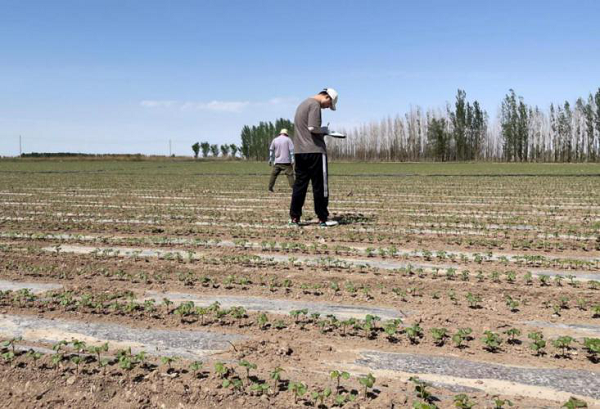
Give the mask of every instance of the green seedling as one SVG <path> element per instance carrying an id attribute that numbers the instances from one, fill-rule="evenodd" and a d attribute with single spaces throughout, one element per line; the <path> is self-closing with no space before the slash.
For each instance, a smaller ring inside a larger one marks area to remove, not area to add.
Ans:
<path id="1" fill-rule="evenodd" d="M 418 401 L 414 401 L 412 407 L 414 409 L 438 409 L 438 408 L 435 404 L 431 403 L 422 402 Z"/>
<path id="2" fill-rule="evenodd" d="M 336 392 L 339 393 L 340 389 L 340 385 L 341 379 L 343 379 L 347 380 L 350 378 L 350 374 L 348 372 L 335 370 L 330 372 L 330 377 L 336 381 Z"/>
<path id="3" fill-rule="evenodd" d="M 243 360 L 238 363 L 238 364 L 246 369 L 247 379 L 249 381 L 250 374 L 250 370 L 255 370 L 257 369 L 257 365 L 249 362 L 247 360 Z"/>
<path id="4" fill-rule="evenodd" d="M 265 382 L 257 382 L 252 384 L 250 387 L 250 390 L 257 393 L 258 395 L 262 395 L 268 393 L 269 387 L 269 385 Z"/>
<path id="5" fill-rule="evenodd" d="M 6 348 L 10 347 L 13 354 L 14 356 L 15 352 L 15 348 L 17 343 L 23 340 L 21 336 L 18 337 L 15 337 L 2 343 L 2 347 Z"/>
<path id="6" fill-rule="evenodd" d="M 530 347 L 533 351 L 535 351 L 537 356 L 543 355 L 544 353 L 544 349 L 546 346 L 546 341 L 545 341 L 542 333 L 540 332 L 532 332 L 528 334 L 528 338 L 532 340 L 532 344 L 531 342 Z"/>
<path id="7" fill-rule="evenodd" d="M 456 294 L 454 290 L 450 290 L 449 292 L 448 290 L 448 295 L 449 299 L 454 303 L 452 304 L 458 305 L 458 300 L 456 296 Z"/>
<path id="8" fill-rule="evenodd" d="M 172 368 L 172 364 L 179 359 L 176 357 L 164 356 L 160 358 L 162 363 L 167 365 L 169 372 Z"/>
<path id="9" fill-rule="evenodd" d="M 264 313 L 260 313 L 257 317 L 257 323 L 260 329 L 263 330 L 265 329 L 269 321 L 267 315 Z"/>
<path id="10" fill-rule="evenodd" d="M 453 400 L 455 407 L 462 409 L 469 409 L 473 408 L 476 404 L 475 402 L 472 402 L 466 394 L 460 394 L 455 396 L 454 396 Z"/>
<path id="11" fill-rule="evenodd" d="M 409 380 L 411 382 L 415 385 L 415 390 L 417 397 L 423 400 L 428 403 L 432 402 L 434 397 L 431 392 L 427 389 L 430 385 L 430 384 L 421 380 L 417 377 L 410 377 Z"/>
<path id="12" fill-rule="evenodd" d="M 476 309 L 482 308 L 481 307 L 481 297 L 477 295 L 475 295 L 470 292 L 468 292 L 466 296 L 467 301 L 469 306 L 469 308 Z"/>
<path id="13" fill-rule="evenodd" d="M 537 278 L 539 278 L 540 284 L 542 286 L 548 286 L 549 284 L 550 277 L 546 275 L 541 275 Z"/>
<path id="14" fill-rule="evenodd" d="M 200 369 L 202 368 L 203 364 L 203 362 L 201 361 L 194 361 L 189 365 L 189 369 L 192 371 L 194 378 L 197 378 L 197 374 Z"/>
<path id="15" fill-rule="evenodd" d="M 430 331 L 436 345 L 439 346 L 443 346 L 445 339 L 448 337 L 447 332 L 448 332 L 446 328 L 432 328 Z"/>
<path id="16" fill-rule="evenodd" d="M 492 396 L 493 401 L 494 409 L 503 409 L 505 405 L 511 406 L 512 407 L 513 406 L 513 402 L 507 399 L 502 399 L 497 395 Z"/>
<path id="17" fill-rule="evenodd" d="M 359 382 L 364 386 L 364 396 L 368 398 L 368 389 L 372 388 L 376 380 L 376 378 L 370 373 L 367 375 L 363 376 L 359 378 Z"/>
<path id="18" fill-rule="evenodd" d="M 241 380 L 242 379 L 236 378 L 234 379 L 224 379 L 222 383 L 222 386 L 226 388 L 230 387 L 235 390 L 239 390 L 238 391 L 243 389 L 243 384 Z"/>
<path id="19" fill-rule="evenodd" d="M 564 359 L 565 358 L 567 357 L 566 352 L 570 347 L 571 343 L 575 340 L 572 337 L 568 336 L 562 336 L 552 341 L 553 346 L 556 348 L 561 349 L 562 353 L 561 355 Z"/>
<path id="20" fill-rule="evenodd" d="M 279 389 L 278 384 L 281 378 L 281 373 L 284 370 L 280 367 L 275 367 L 270 373 L 270 377 L 273 381 L 274 382 L 273 389 L 276 393 Z"/>
<path id="21" fill-rule="evenodd" d="M 34 366 L 37 367 L 37 362 L 43 355 L 42 353 L 34 351 L 33 349 L 30 349 L 27 353 L 26 355 L 31 358 L 34 362 Z"/>
<path id="22" fill-rule="evenodd" d="M 526 285 L 531 286 L 533 282 L 533 276 L 531 272 L 527 272 L 524 274 L 524 278 Z"/>
<path id="23" fill-rule="evenodd" d="M 316 405 L 317 401 L 320 403 L 320 407 L 324 405 L 324 400 L 332 395 L 332 390 L 329 388 L 325 388 L 325 389 L 317 391 L 312 392 L 311 395 L 312 398 L 315 402 Z"/>
<path id="24" fill-rule="evenodd" d="M 79 367 L 82 361 L 82 358 L 78 355 L 76 355 L 71 357 L 71 362 L 73 362 L 76 366 L 76 373 L 79 374 Z"/>
<path id="25" fill-rule="evenodd" d="M 598 338 L 584 338 L 584 347 L 587 350 L 591 360 L 594 362 L 598 362 L 598 357 L 600 354 L 600 339 Z"/>
<path id="26" fill-rule="evenodd" d="M 15 356 L 15 353 L 11 351 L 8 351 L 2 354 L 3 361 L 10 363 L 14 360 Z"/>
<path id="27" fill-rule="evenodd" d="M 513 299 L 510 295 L 506 295 L 506 304 L 510 311 L 513 312 L 518 312 L 519 302 Z"/>
<path id="28" fill-rule="evenodd" d="M 452 340 L 456 346 L 459 349 L 463 347 L 463 342 L 468 341 L 472 332 L 472 328 L 461 328 L 452 336 Z"/>
<path id="29" fill-rule="evenodd" d="M 586 402 L 574 397 L 570 397 L 568 401 L 561 406 L 564 408 L 570 409 L 583 408 L 587 408 L 588 406 Z"/>
<path id="30" fill-rule="evenodd" d="M 587 300 L 583 298 L 579 298 L 576 303 L 579 310 L 583 311 L 587 310 L 588 305 L 588 301 Z"/>
<path id="31" fill-rule="evenodd" d="M 99 364 L 101 359 L 99 355 L 103 352 L 107 352 L 109 348 L 109 346 L 108 342 L 107 342 L 100 346 L 92 346 L 88 348 L 88 352 L 96 355 L 97 359 L 97 361 Z"/>
<path id="32" fill-rule="evenodd" d="M 600 304 L 597 305 L 596 305 L 592 308 L 592 312 L 593 312 L 592 318 L 600 318 Z"/>
<path id="33" fill-rule="evenodd" d="M 502 339 L 501 338 L 498 334 L 488 330 L 484 332 L 484 336 L 482 339 L 482 341 L 485 345 L 484 349 L 488 350 L 488 351 L 493 353 L 497 351 L 502 343 Z"/>
<path id="34" fill-rule="evenodd" d="M 64 357 L 62 353 L 56 352 L 58 353 L 53 354 L 51 358 L 51 362 L 52 362 L 55 369 L 57 370 Z"/>
<path id="35" fill-rule="evenodd" d="M 514 344 L 517 343 L 517 338 L 520 334 L 521 336 L 521 331 L 519 329 L 515 328 L 511 328 L 505 331 L 504 330 L 504 334 L 508 336 L 509 338 L 507 342 L 510 344 Z"/>
<path id="36" fill-rule="evenodd" d="M 224 378 L 228 376 L 231 370 L 223 363 L 221 362 L 216 362 L 214 366 L 215 373 L 220 377 L 218 378 Z"/>
<path id="37" fill-rule="evenodd" d="M 305 384 L 301 382 L 290 382 L 288 386 L 288 390 L 292 392 L 294 396 L 294 403 L 297 404 L 299 398 L 305 395 L 308 389 L 307 388 L 306 384 Z"/>
<path id="38" fill-rule="evenodd" d="M 423 335 L 423 331 L 421 327 L 420 327 L 418 323 L 416 323 L 411 326 L 406 328 L 406 332 L 407 336 L 412 344 L 418 344 L 419 340 Z"/>

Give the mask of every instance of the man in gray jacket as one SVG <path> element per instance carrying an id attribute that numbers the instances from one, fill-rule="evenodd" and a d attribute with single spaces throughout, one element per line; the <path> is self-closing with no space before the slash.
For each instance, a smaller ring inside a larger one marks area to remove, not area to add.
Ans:
<path id="1" fill-rule="evenodd" d="M 290 188 L 293 187 L 294 181 L 293 171 L 294 159 L 294 146 L 288 134 L 288 130 L 284 128 L 280 131 L 279 136 L 272 141 L 269 150 L 269 165 L 273 167 L 269 183 L 268 190 L 272 192 L 279 173 L 283 172 L 287 177 Z"/>
<path id="2" fill-rule="evenodd" d="M 312 186 L 315 211 L 321 227 L 325 227 L 338 223 L 328 222 L 328 201 L 329 197 L 328 182 L 328 171 L 326 146 L 324 138 L 329 132 L 328 128 L 321 125 L 321 109 L 328 109 L 335 110 L 338 98 L 338 92 L 331 88 L 326 88 L 316 95 L 305 100 L 298 106 L 295 116 L 294 125 L 295 169 L 296 178 L 294 183 L 290 209 L 291 225 L 298 225 L 301 217 L 309 182 L 311 182 Z"/>

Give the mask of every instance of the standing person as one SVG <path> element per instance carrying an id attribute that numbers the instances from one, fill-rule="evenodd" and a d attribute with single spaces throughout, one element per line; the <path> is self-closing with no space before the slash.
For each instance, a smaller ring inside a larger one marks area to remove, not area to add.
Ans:
<path id="1" fill-rule="evenodd" d="M 291 225 L 299 225 L 309 181 L 312 185 L 315 212 L 321 227 L 325 227 L 337 224 L 336 222 L 328 222 L 328 198 L 329 200 L 327 153 L 324 137 L 329 133 L 328 127 L 323 127 L 321 120 L 321 109 L 330 109 L 335 112 L 338 98 L 338 92 L 331 88 L 326 88 L 316 95 L 308 98 L 299 105 L 296 112 L 294 123 L 295 127 L 294 138 L 296 167 L 295 165 L 296 180 L 294 184 L 290 208 Z"/>
<path id="2" fill-rule="evenodd" d="M 280 172 L 284 172 L 287 177 L 290 187 L 293 187 L 294 183 L 293 167 L 294 161 L 294 145 L 288 134 L 288 130 L 284 128 L 272 142 L 269 149 L 269 165 L 273 167 L 269 183 L 268 189 L 270 192 L 274 192 L 273 188 Z"/>

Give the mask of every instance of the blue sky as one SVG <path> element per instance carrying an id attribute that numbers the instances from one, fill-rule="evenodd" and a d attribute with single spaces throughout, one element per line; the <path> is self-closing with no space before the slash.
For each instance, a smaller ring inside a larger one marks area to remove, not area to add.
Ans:
<path id="1" fill-rule="evenodd" d="M 465 89 L 470 100 L 477 99 L 494 119 L 502 98 L 511 87 L 529 103 L 545 108 L 552 102 L 571 100 L 600 88 L 600 2 L 594 1 L 312 1 L 271 0 L 253 1 L 130 1 L 124 0 L 0 1 L 0 155 L 18 155 L 18 135 L 23 135 L 23 151 L 167 154 L 169 138 L 176 154 L 190 154 L 193 142 L 238 143 L 241 126 L 279 117 L 293 118 L 297 103 L 328 85 L 341 93 L 337 112 L 324 112 L 324 120 L 334 127 L 347 127 L 405 112 L 412 106 L 441 108 L 454 99 L 457 88 Z"/>

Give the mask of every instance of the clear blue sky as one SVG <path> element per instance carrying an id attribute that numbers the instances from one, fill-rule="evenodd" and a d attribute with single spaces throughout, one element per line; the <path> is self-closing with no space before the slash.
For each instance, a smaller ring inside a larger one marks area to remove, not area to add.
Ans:
<path id="1" fill-rule="evenodd" d="M 18 155 L 18 134 L 23 136 L 23 152 L 55 151 L 166 154 L 172 138 L 174 154 L 191 154 L 190 144 L 199 141 L 238 143 L 241 126 L 279 117 L 292 118 L 297 103 L 328 85 L 341 93 L 337 112 L 324 112 L 324 121 L 335 127 L 346 127 L 407 111 L 412 106 L 441 108 L 454 99 L 457 88 L 465 89 L 469 99 L 478 99 L 493 119 L 507 89 L 512 88 L 529 103 L 545 108 L 552 102 L 571 100 L 600 88 L 600 1 L 344 1 L 280 0 L 192 1 L 0 0 L 0 155 Z"/>

